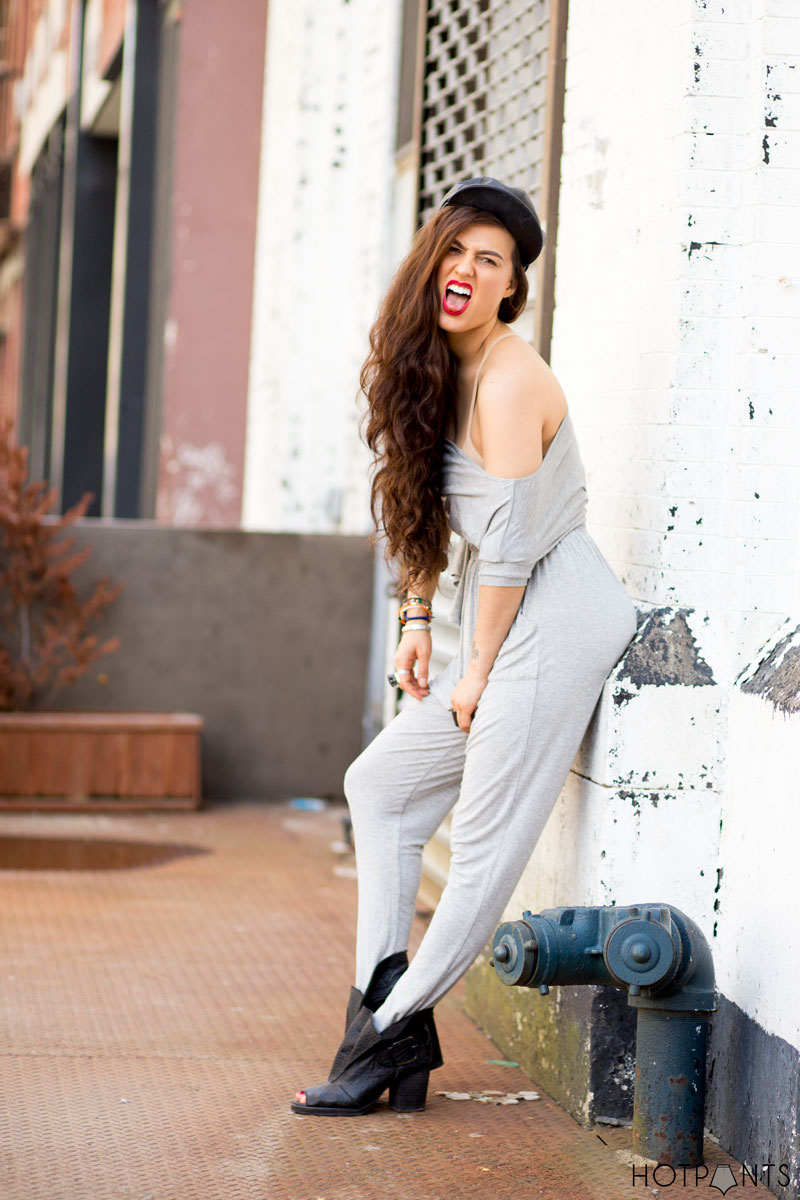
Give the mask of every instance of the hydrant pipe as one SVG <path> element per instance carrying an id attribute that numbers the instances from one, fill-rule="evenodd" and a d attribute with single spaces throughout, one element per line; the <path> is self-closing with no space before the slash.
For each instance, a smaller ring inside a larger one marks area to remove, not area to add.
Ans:
<path id="1" fill-rule="evenodd" d="M 603 984 L 627 989 L 629 1004 L 637 1008 L 637 1037 L 632 1150 L 646 1157 L 675 1166 L 702 1165 L 708 1019 L 718 1006 L 712 956 L 706 940 L 696 924 L 675 907 L 664 904 L 625 906 L 555 908 L 535 914 L 526 911 L 520 921 L 501 924 L 493 937 L 492 963 L 501 981 L 511 986 L 537 987 L 545 995 L 552 984 Z"/>

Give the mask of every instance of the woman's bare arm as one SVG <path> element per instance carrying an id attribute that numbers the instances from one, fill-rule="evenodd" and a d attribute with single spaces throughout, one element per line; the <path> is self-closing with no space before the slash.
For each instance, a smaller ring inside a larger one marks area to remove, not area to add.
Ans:
<path id="1" fill-rule="evenodd" d="M 487 679 L 500 648 L 506 637 L 515 618 L 525 591 L 525 586 L 499 586 L 481 585 L 479 590 L 478 613 L 468 669 L 476 678 Z"/>
<path id="2" fill-rule="evenodd" d="M 418 700 L 429 694 L 428 679 L 432 640 L 429 629 L 402 633 L 394 659 L 395 669 L 406 670 L 411 674 L 398 676 L 398 686 Z M 438 575 L 434 578 L 416 582 L 408 588 L 408 596 L 421 598 L 431 603 L 438 584 Z M 426 615 L 426 609 L 422 606 L 414 606 L 408 610 L 407 617 Z"/>
<path id="3" fill-rule="evenodd" d="M 478 613 L 469 664 L 463 677 L 451 693 L 450 702 L 458 717 L 458 725 L 465 732 L 469 730 L 475 709 L 488 681 L 490 672 L 500 649 L 516 616 L 525 590 L 525 586 L 499 586 L 481 585 L 479 589 Z"/>

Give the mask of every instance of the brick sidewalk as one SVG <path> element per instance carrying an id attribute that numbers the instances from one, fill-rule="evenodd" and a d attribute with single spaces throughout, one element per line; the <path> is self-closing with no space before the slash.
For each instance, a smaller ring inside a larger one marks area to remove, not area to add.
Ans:
<path id="1" fill-rule="evenodd" d="M 288 1107 L 296 1087 L 324 1081 L 338 1041 L 351 980 L 356 887 L 351 857 L 334 846 L 341 836 L 340 809 L 317 813 L 244 804 L 194 814 L 103 816 L 12 815 L 0 821 L 0 908 L 3 924 L 2 1006 L 3 1106 L 0 1140 L 1 1200 L 513 1200 L 625 1200 L 656 1195 L 670 1200 L 721 1195 L 708 1187 L 653 1186 L 651 1175 L 633 1187 L 626 1129 L 581 1129 L 548 1097 L 507 1106 L 450 1100 L 435 1091 L 539 1089 L 519 1069 L 486 1062 L 505 1057 L 462 1012 L 460 985 L 436 1009 L 446 1066 L 433 1073 L 426 1112 L 395 1115 L 384 1102 L 365 1118 L 330 1119 L 295 1116 Z M 709 1142 L 707 1165 L 733 1162 Z"/>

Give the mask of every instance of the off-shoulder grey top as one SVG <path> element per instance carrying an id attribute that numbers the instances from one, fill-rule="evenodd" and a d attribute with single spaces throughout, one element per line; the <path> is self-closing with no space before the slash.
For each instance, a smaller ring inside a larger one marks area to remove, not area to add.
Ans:
<path id="1" fill-rule="evenodd" d="M 465 576 L 471 559 L 476 559 L 477 583 L 498 586 L 526 585 L 537 562 L 546 555 L 565 534 L 585 523 L 587 496 L 584 470 L 569 410 L 562 420 L 538 469 L 526 476 L 514 478 L 495 477 L 453 441 L 445 439 L 442 488 L 450 528 L 462 541 L 452 547 L 448 569 L 456 588 L 451 619 L 460 624 Z"/>

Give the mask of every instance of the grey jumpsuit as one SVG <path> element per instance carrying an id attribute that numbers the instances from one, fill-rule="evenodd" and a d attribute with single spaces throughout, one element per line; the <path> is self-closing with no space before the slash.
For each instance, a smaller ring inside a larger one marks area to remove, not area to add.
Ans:
<path id="1" fill-rule="evenodd" d="M 495 929 L 564 784 L 607 677 L 636 632 L 636 609 L 626 590 L 585 527 L 586 479 L 570 413 L 566 413 L 537 471 L 511 480 L 492 475 L 449 439 L 445 445 L 442 488 L 451 529 L 463 539 L 448 568 L 457 581 L 452 618 L 460 627 L 459 649 L 450 664 L 430 681 L 430 694 L 400 711 L 347 769 L 343 785 L 352 816 L 358 875 L 356 986 L 364 991 L 377 962 L 407 947 L 421 871 L 422 848 L 452 808 L 450 874 L 433 918 L 409 967 L 373 1017 L 378 1030 L 419 1009 L 434 1005 L 470 966 Z M 480 585 L 526 586 L 519 610 L 494 662 L 468 734 L 457 728 L 449 711 L 449 694 L 466 670 L 474 633 Z M 470 411 L 470 427 L 477 391 L 479 366 Z"/>

